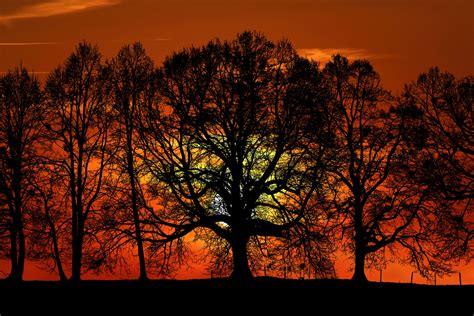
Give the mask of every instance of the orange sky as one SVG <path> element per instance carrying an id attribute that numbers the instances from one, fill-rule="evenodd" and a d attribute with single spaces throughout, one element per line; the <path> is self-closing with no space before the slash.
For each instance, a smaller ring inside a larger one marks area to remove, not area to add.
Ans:
<path id="1" fill-rule="evenodd" d="M 386 269 L 382 271 L 382 280 L 385 282 L 393 282 L 410 283 L 411 272 L 414 272 L 414 283 L 423 284 L 433 284 L 433 280 L 429 282 L 421 277 L 412 267 L 395 264 L 389 264 Z M 135 256 L 128 260 L 130 271 L 130 275 L 122 271 L 117 271 L 113 274 L 101 274 L 98 276 L 92 272 L 83 275 L 83 279 L 124 279 L 137 278 L 138 274 L 138 260 Z M 57 273 L 51 273 L 45 270 L 41 262 L 35 262 L 27 261 L 24 276 L 24 280 L 43 280 L 58 279 Z M 180 279 L 209 278 L 210 276 L 206 269 L 205 263 L 197 263 L 196 264 L 180 269 L 175 278 Z M 336 261 L 336 271 L 339 278 L 349 279 L 352 275 L 351 269 L 352 261 L 341 255 Z M 474 284 L 474 262 L 469 265 L 464 267 L 460 267 L 459 271 L 462 273 L 462 284 Z M 459 277 L 457 272 L 451 275 L 437 278 L 437 285 L 452 284 L 459 284 Z M 4 260 L 0 260 L 0 278 L 6 276 L 10 267 L 8 261 Z M 371 270 L 367 269 L 366 274 L 369 280 L 374 281 L 379 281 L 380 276 L 378 270 Z M 259 271 L 257 275 L 264 276 L 263 271 Z"/>
<path id="2" fill-rule="evenodd" d="M 316 57 L 327 57 L 337 50 L 355 57 L 368 57 L 380 72 L 386 86 L 394 91 L 401 89 L 403 83 L 414 79 L 418 74 L 434 64 L 459 76 L 474 72 L 474 1 L 470 0 L 0 0 L 0 72 L 15 66 L 21 61 L 38 72 L 47 72 L 57 65 L 70 53 L 77 42 L 83 39 L 98 43 L 106 57 L 110 57 L 125 43 L 141 40 L 152 57 L 158 62 L 172 51 L 186 46 L 202 44 L 214 37 L 229 38 L 246 29 L 262 31 L 272 39 L 289 38 L 303 53 Z"/>
<path id="3" fill-rule="evenodd" d="M 243 30 L 258 30 L 275 40 L 285 37 L 291 40 L 301 54 L 320 60 L 327 60 L 333 52 L 341 52 L 353 58 L 368 58 L 380 73 L 385 86 L 395 92 L 400 91 L 404 83 L 415 79 L 419 73 L 434 65 L 460 76 L 474 73 L 474 1 L 470 0 L 0 0 L 0 73 L 16 66 L 21 62 L 29 69 L 33 69 L 42 77 L 71 53 L 77 42 L 84 39 L 98 44 L 106 57 L 112 57 L 122 45 L 138 40 L 142 41 L 150 56 L 158 63 L 168 54 L 185 46 L 203 44 L 214 37 L 231 38 Z M 410 269 L 394 266 L 388 270 L 385 279 L 396 281 L 409 281 Z M 474 283 L 474 264 L 463 270 L 465 282 Z M 38 279 L 42 274 L 30 266 L 25 276 Z M 339 263 L 341 277 L 348 277 L 344 263 Z M 9 271 L 4 262 L 0 263 L 0 271 Z M 200 271 L 184 275 L 204 276 Z"/>

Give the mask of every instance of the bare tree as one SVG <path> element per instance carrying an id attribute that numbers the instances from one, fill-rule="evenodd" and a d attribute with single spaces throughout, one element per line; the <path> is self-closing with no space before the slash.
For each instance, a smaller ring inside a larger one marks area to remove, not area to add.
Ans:
<path id="1" fill-rule="evenodd" d="M 393 162 L 393 157 L 400 142 L 399 129 L 397 122 L 389 117 L 384 120 L 382 108 L 390 99 L 389 93 L 381 88 L 379 77 L 367 61 L 356 61 L 351 63 L 344 57 L 337 55 L 326 66 L 324 70 L 331 84 L 332 92 L 331 100 L 334 104 L 333 121 L 337 133 L 336 144 L 338 148 L 337 158 L 332 161 L 328 166 L 334 186 L 333 192 L 336 196 L 334 200 L 338 208 L 348 217 L 343 232 L 349 230 L 350 235 L 349 245 L 355 256 L 354 280 L 367 281 L 364 270 L 366 257 L 369 252 L 367 248 L 369 238 L 372 234 L 371 226 L 367 222 L 368 212 L 367 208 L 376 192 L 380 192 L 380 187 L 386 180 L 391 170 Z"/>
<path id="2" fill-rule="evenodd" d="M 426 73 L 421 74 L 417 81 L 407 86 L 404 95 L 406 102 L 410 102 L 420 108 L 426 133 L 425 145 L 430 147 L 432 154 L 430 159 L 439 166 L 432 174 L 432 181 L 445 195 L 448 200 L 471 200 L 474 196 L 474 167 L 472 162 L 474 153 L 473 118 L 474 86 L 474 80 L 472 76 L 457 80 L 451 73 L 443 73 L 437 68 L 432 68 Z"/>
<path id="3" fill-rule="evenodd" d="M 152 215 L 156 223 L 158 233 L 165 239 L 180 237 L 199 227 L 210 230 L 232 250 L 232 277 L 241 280 L 252 277 L 248 257 L 249 240 L 256 236 L 271 236 L 284 238 L 286 232 L 300 223 L 305 216 L 309 202 L 320 193 L 322 170 L 311 164 L 310 151 L 318 150 L 318 144 L 305 144 L 306 114 L 310 108 L 320 106 L 316 101 L 300 97 L 316 85 L 311 81 L 318 77 L 318 67 L 299 57 L 289 43 L 285 41 L 274 44 L 258 33 L 244 32 L 231 42 L 214 41 L 201 48 L 186 49 L 168 58 L 159 73 L 161 101 L 148 104 L 143 114 L 142 138 L 145 159 L 150 173 L 152 191 L 160 198 L 162 206 Z"/>
<path id="4" fill-rule="evenodd" d="M 113 162 L 118 168 L 118 174 L 126 174 L 124 198 L 130 202 L 124 204 L 130 206 L 133 217 L 133 228 L 139 261 L 140 273 L 139 280 L 147 280 L 144 248 L 140 220 L 140 210 L 145 202 L 141 200 L 140 176 L 141 165 L 136 153 L 138 140 L 137 133 L 139 114 L 139 110 L 146 101 L 150 99 L 149 94 L 153 89 L 155 72 L 153 62 L 146 54 L 144 49 L 140 43 L 136 43 L 131 46 L 126 46 L 121 49 L 118 54 L 109 64 L 110 73 L 108 77 L 113 95 L 114 120 L 111 144 L 115 153 Z"/>
<path id="5" fill-rule="evenodd" d="M 443 73 L 437 68 L 432 68 L 427 73 L 423 73 L 419 76 L 417 81 L 406 86 L 403 96 L 403 102 L 419 112 L 412 124 L 416 129 L 412 140 L 422 152 L 418 166 L 418 173 L 424 182 L 428 183 L 446 199 L 446 203 L 451 202 L 454 206 L 451 216 L 458 224 L 458 229 L 455 235 L 453 231 L 449 232 L 450 236 L 456 236 L 464 241 L 460 244 L 453 242 L 450 248 L 469 255 L 469 247 L 474 236 L 472 217 L 472 200 L 474 196 L 474 135 L 473 114 L 474 92 L 474 78 L 470 76 L 464 78 L 456 79 L 451 73 Z"/>
<path id="6" fill-rule="evenodd" d="M 438 238 L 457 231 L 447 215 L 453 206 L 441 200 L 429 183 L 419 181 L 414 172 L 419 158 L 419 152 L 406 142 L 409 131 L 410 121 L 415 114 L 404 103 L 397 106 L 391 105 L 394 100 L 387 91 L 381 87 L 379 77 L 369 62 L 359 60 L 352 62 L 337 54 L 326 66 L 324 71 L 332 85 L 333 121 L 337 135 L 335 147 L 337 159 L 333 159 L 327 166 L 331 175 L 335 204 L 344 218 L 342 225 L 342 238 L 347 241 L 345 248 L 353 254 L 355 262 L 353 280 L 359 282 L 366 282 L 365 268 L 373 264 L 383 264 L 389 255 L 407 257 L 408 262 L 416 266 L 425 276 L 429 276 L 432 271 L 449 272 L 450 268 L 446 258 L 454 258 L 453 254 L 446 251 L 446 239 Z"/>
<path id="7" fill-rule="evenodd" d="M 66 212 L 62 211 L 67 207 L 67 196 L 60 193 L 65 189 L 61 187 L 61 172 L 60 167 L 50 164 L 40 156 L 36 166 L 37 176 L 33 178 L 29 178 L 28 182 L 34 190 L 34 196 L 31 207 L 34 211 L 29 228 L 30 233 L 31 245 L 29 250 L 32 259 L 45 262 L 50 271 L 58 273 L 60 281 L 67 281 L 67 277 L 65 269 L 65 261 L 70 255 L 70 247 L 67 246 L 68 242 L 68 231 L 67 229 L 69 222 Z"/>
<path id="8" fill-rule="evenodd" d="M 36 142 L 41 138 L 42 132 L 41 126 L 44 109 L 42 105 L 42 95 L 39 83 L 35 76 L 31 74 L 21 65 L 13 71 L 8 72 L 0 81 L 0 190 L 2 209 L 0 213 L 1 221 L 6 226 L 1 230 L 9 236 L 10 246 L 9 252 L 11 264 L 10 278 L 14 280 L 22 280 L 26 253 L 26 240 L 25 231 L 26 227 L 27 205 L 29 200 L 31 187 L 26 180 L 35 176 L 34 166 L 36 158 Z"/>
<path id="9" fill-rule="evenodd" d="M 101 241 L 93 235 L 88 221 L 98 210 L 99 202 L 103 195 L 102 189 L 105 173 L 105 168 L 109 159 L 106 154 L 109 119 L 107 104 L 108 100 L 105 88 L 105 80 L 101 57 L 97 47 L 84 42 L 78 45 L 74 53 L 70 55 L 66 62 L 51 73 L 47 81 L 46 92 L 50 118 L 51 122 L 46 125 L 52 136 L 50 163 L 58 166 L 62 176 L 63 192 L 68 198 L 68 206 L 71 212 L 71 244 L 72 254 L 71 281 L 80 281 L 84 247 L 92 248 Z M 92 266 L 97 265 L 104 260 L 103 253 L 99 250 L 90 252 L 98 257 L 86 259 Z"/>

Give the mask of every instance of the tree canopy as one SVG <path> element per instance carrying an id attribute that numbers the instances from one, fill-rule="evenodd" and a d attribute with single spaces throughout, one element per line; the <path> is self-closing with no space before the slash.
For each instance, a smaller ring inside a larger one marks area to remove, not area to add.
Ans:
<path id="1" fill-rule="evenodd" d="M 280 276 L 334 277 L 334 254 L 343 250 L 353 258 L 354 281 L 366 282 L 365 269 L 383 266 L 392 259 L 412 265 L 426 277 L 451 272 L 458 262 L 472 258 L 473 141 L 472 136 L 473 77 L 457 78 L 434 67 L 407 86 L 399 96 L 384 89 L 379 75 L 368 60 L 351 60 L 336 54 L 325 66 L 300 56 L 288 40 L 273 42 L 258 32 L 243 32 L 231 41 L 212 40 L 204 46 L 187 48 L 172 54 L 157 68 L 140 43 L 124 46 L 114 58 L 104 61 L 97 46 L 82 41 L 64 63 L 50 73 L 44 87 L 23 66 L 0 77 L 0 255 L 11 260 L 11 279 L 22 280 L 25 259 L 42 262 L 64 280 L 79 281 L 85 271 L 112 271 L 129 268 L 129 258 L 137 253 L 141 280 L 147 280 L 149 272 L 167 276 L 187 261 L 192 238 L 199 240 L 207 251 L 205 261 L 214 275 L 231 275 L 234 280 L 248 280 L 259 271 Z"/>

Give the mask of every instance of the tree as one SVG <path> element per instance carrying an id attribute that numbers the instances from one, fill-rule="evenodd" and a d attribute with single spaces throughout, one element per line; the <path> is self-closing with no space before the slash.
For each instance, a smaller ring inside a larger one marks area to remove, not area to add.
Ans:
<path id="1" fill-rule="evenodd" d="M 393 156 L 400 142 L 398 127 L 395 121 L 385 120 L 381 114 L 381 104 L 386 103 L 390 97 L 389 93 L 381 88 L 378 75 L 367 61 L 356 61 L 351 63 L 344 57 L 337 55 L 326 66 L 324 71 L 331 85 L 332 91 L 331 100 L 334 104 L 333 120 L 337 133 L 337 158 L 327 167 L 333 178 L 333 185 L 338 188 L 333 191 L 336 195 L 335 201 L 338 208 L 349 216 L 343 230 L 350 230 L 350 249 L 354 252 L 355 262 L 353 279 L 359 281 L 367 281 L 364 271 L 369 236 L 372 236 L 372 230 L 366 221 L 368 214 L 367 206 L 379 188 L 386 180 L 392 167 Z"/>
<path id="2" fill-rule="evenodd" d="M 93 236 L 88 221 L 98 210 L 98 204 L 103 195 L 102 189 L 105 173 L 105 168 L 109 161 L 106 152 L 108 136 L 109 118 L 107 105 L 108 101 L 103 68 L 101 61 L 101 56 L 96 46 L 83 42 L 78 45 L 74 53 L 70 55 L 66 62 L 53 71 L 48 78 L 46 86 L 46 91 L 50 122 L 46 126 L 52 134 L 50 162 L 59 167 L 58 171 L 62 176 L 63 192 L 68 198 L 68 206 L 71 211 L 71 242 L 72 256 L 71 281 L 80 281 L 85 246 L 92 248 L 100 239 Z M 99 251 L 90 251 L 99 258 L 88 258 L 92 266 L 97 265 L 104 260 L 103 254 Z"/>
<path id="3" fill-rule="evenodd" d="M 42 105 L 42 95 L 39 83 L 35 76 L 31 74 L 22 65 L 13 71 L 9 71 L 0 81 L 0 186 L 1 204 L 5 207 L 0 214 L 2 218 L 1 222 L 6 226 L 4 232 L 9 236 L 10 244 L 9 252 L 11 265 L 10 279 L 22 281 L 26 252 L 25 222 L 27 215 L 27 205 L 29 201 L 31 188 L 28 184 L 27 179 L 35 176 L 35 164 L 37 148 L 36 144 L 42 136 L 42 130 L 41 126 L 44 109 Z"/>
<path id="4" fill-rule="evenodd" d="M 140 168 L 136 153 L 136 145 L 138 141 L 137 133 L 139 114 L 139 110 L 149 98 L 148 94 L 154 83 L 154 66 L 152 60 L 146 55 L 145 51 L 140 43 L 136 43 L 132 46 L 123 47 L 109 65 L 110 72 L 108 77 L 113 95 L 113 108 L 114 112 L 113 137 L 111 144 L 115 153 L 114 163 L 118 166 L 118 173 L 125 173 L 127 178 L 126 183 L 125 199 L 130 201 L 130 205 L 133 216 L 133 227 L 138 254 L 140 270 L 139 279 L 143 280 L 147 279 L 144 249 L 140 220 L 140 213 L 143 203 L 140 199 L 141 193 L 139 172 Z"/>
<path id="5" fill-rule="evenodd" d="M 310 151 L 319 150 L 318 144 L 305 143 L 306 112 L 312 107 L 320 106 L 317 101 L 304 98 L 306 92 L 310 93 L 321 78 L 317 65 L 299 57 L 289 43 L 285 41 L 274 44 L 258 33 L 244 32 L 231 42 L 214 41 L 201 48 L 186 49 L 167 58 L 159 72 L 159 88 L 161 99 L 146 106 L 143 114 L 141 132 L 145 160 L 150 174 L 150 188 L 161 201 L 161 207 L 154 217 L 164 239 L 180 238 L 196 228 L 206 228 L 220 238 L 220 243 L 227 243 L 232 251 L 233 279 L 244 280 L 252 276 L 249 266 L 248 251 L 249 240 L 257 236 L 269 236 L 284 238 L 286 232 L 300 223 L 305 216 L 310 201 L 320 193 L 322 170 L 310 164 Z"/>
<path id="6" fill-rule="evenodd" d="M 355 258 L 353 281 L 366 282 L 365 267 L 372 264 L 385 263 L 387 251 L 400 257 L 407 257 L 407 261 L 417 267 L 424 276 L 429 276 L 432 271 L 447 272 L 451 269 L 445 260 L 456 256 L 446 251 L 447 239 L 440 239 L 457 230 L 448 215 L 453 206 L 441 200 L 429 183 L 421 181 L 416 175 L 419 159 L 419 153 L 408 140 L 414 136 L 409 134 L 414 131 L 409 128 L 416 111 L 403 102 L 397 106 L 392 105 L 394 100 L 387 91 L 381 87 L 379 77 L 369 62 L 358 60 L 351 62 L 338 54 L 326 66 L 324 71 L 332 86 L 333 120 L 336 132 L 336 159 L 332 160 L 327 167 L 331 175 L 335 204 L 345 219 L 342 225 L 342 237 L 348 240 L 346 248 Z"/>
<path id="7" fill-rule="evenodd" d="M 426 73 L 420 75 L 417 81 L 407 86 L 404 93 L 406 100 L 419 108 L 422 112 L 422 119 L 427 129 L 427 140 L 426 145 L 430 147 L 432 154 L 429 158 L 439 166 L 432 174 L 432 181 L 445 195 L 447 199 L 454 200 L 472 199 L 474 195 L 473 147 L 474 143 L 473 124 L 474 79 L 470 76 L 457 80 L 451 73 L 443 73 L 437 68 L 432 68 Z"/>
<path id="8" fill-rule="evenodd" d="M 452 215 L 459 225 L 457 237 L 464 241 L 459 245 L 458 251 L 465 253 L 469 251 L 469 245 L 474 237 L 474 233 L 472 225 L 472 209 L 471 202 L 474 197 L 474 152 L 473 148 L 474 142 L 473 108 L 474 98 L 474 79 L 471 75 L 457 80 L 451 73 L 443 73 L 437 68 L 432 68 L 427 73 L 423 73 L 418 77 L 417 81 L 407 85 L 403 94 L 403 102 L 420 112 L 412 125 L 417 127 L 418 140 L 418 144 L 421 151 L 419 169 L 420 177 L 453 204 L 455 208 Z M 454 244 L 450 247 L 455 250 Z"/>
<path id="9" fill-rule="evenodd" d="M 34 211 L 29 228 L 31 241 L 30 251 L 30 255 L 32 259 L 43 261 L 50 270 L 58 273 L 60 281 L 67 281 L 67 276 L 64 267 L 64 257 L 68 257 L 70 248 L 67 245 L 67 228 L 69 220 L 66 213 L 62 210 L 68 207 L 64 200 L 63 188 L 61 186 L 61 168 L 50 163 L 40 155 L 36 167 L 37 176 L 33 178 L 29 178 L 28 182 L 34 190 L 34 197 L 32 197 L 31 206 Z"/>

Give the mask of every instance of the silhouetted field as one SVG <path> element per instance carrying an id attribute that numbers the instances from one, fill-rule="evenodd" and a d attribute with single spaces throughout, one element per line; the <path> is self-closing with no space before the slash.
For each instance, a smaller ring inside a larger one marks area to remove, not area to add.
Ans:
<path id="1" fill-rule="evenodd" d="M 120 281 L 83 281 L 77 284 L 48 281 L 29 281 L 18 284 L 0 281 L 0 312 L 1 316 L 16 315 L 96 315 L 210 315 L 337 315 L 342 313 L 350 315 L 357 311 L 359 315 L 373 314 L 378 315 L 394 314 L 405 315 L 437 315 L 443 311 L 449 311 L 449 315 L 472 315 L 474 311 L 474 285 L 460 286 L 436 286 L 392 283 L 357 285 L 347 280 L 288 280 L 269 278 L 257 278 L 249 283 L 237 284 L 228 279 L 213 279 L 180 281 L 172 280 L 160 280 L 144 282 L 124 280 Z"/>

